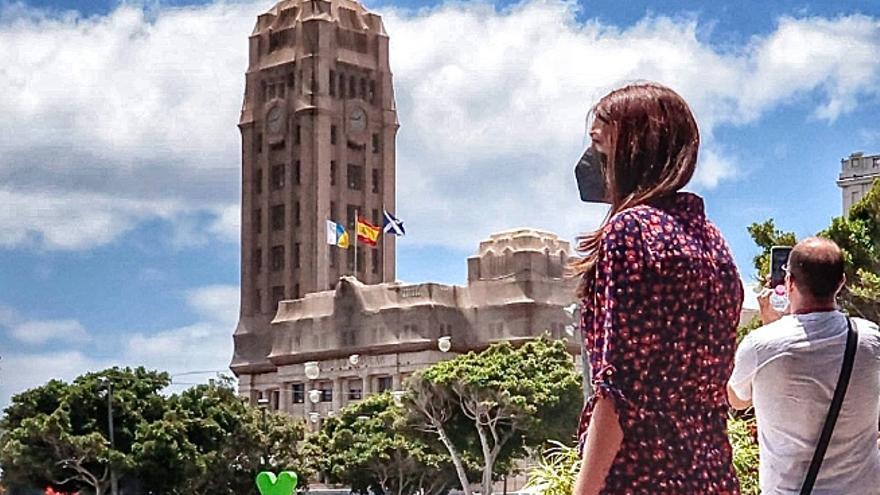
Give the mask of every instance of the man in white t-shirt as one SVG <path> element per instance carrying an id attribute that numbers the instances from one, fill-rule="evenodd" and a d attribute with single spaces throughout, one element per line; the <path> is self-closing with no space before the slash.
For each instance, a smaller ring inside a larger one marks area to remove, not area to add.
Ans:
<path id="1" fill-rule="evenodd" d="M 789 314 L 783 316 L 772 309 L 766 295 L 759 298 L 764 326 L 752 332 L 743 339 L 737 351 L 734 370 L 728 385 L 729 402 L 735 409 L 744 409 L 754 404 L 757 421 L 760 452 L 759 480 L 762 494 L 786 495 L 799 493 L 815 450 L 834 392 L 842 365 L 848 327 L 845 315 L 836 309 L 835 298 L 845 282 L 843 256 L 838 246 L 829 239 L 809 238 L 797 244 L 790 255 L 785 282 L 790 301 Z M 880 494 L 880 451 L 877 444 L 878 422 L 880 415 L 880 333 L 876 324 L 866 320 L 852 318 L 859 334 L 859 342 L 851 378 L 836 426 L 813 490 L 813 495 L 857 495 Z"/>

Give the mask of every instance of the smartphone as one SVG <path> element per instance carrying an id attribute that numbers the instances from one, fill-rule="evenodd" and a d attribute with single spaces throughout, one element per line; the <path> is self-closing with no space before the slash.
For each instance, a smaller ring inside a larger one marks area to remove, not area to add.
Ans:
<path id="1" fill-rule="evenodd" d="M 780 285 L 784 284 L 785 276 L 785 272 L 784 268 L 788 262 L 789 256 L 793 248 L 790 246 L 774 246 L 771 248 L 770 281 L 770 285 L 774 288 Z"/>

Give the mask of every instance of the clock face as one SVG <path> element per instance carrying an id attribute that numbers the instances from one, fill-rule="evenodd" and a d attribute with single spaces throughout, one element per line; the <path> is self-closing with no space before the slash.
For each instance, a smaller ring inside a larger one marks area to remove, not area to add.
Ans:
<path id="1" fill-rule="evenodd" d="M 277 134 L 282 130 L 283 122 L 283 111 L 280 105 L 273 106 L 268 112 L 266 117 L 267 123 L 267 127 L 270 133 Z"/>
<path id="2" fill-rule="evenodd" d="M 350 112 L 349 119 L 349 126 L 352 131 L 358 132 L 363 131 L 366 127 L 367 121 L 366 123 L 367 117 L 363 109 L 359 108 L 355 108 Z"/>

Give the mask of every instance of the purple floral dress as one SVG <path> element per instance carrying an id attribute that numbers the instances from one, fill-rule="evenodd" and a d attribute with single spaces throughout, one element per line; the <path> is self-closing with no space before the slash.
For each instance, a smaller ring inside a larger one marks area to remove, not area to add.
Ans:
<path id="1" fill-rule="evenodd" d="M 590 359 L 595 394 L 586 404 L 578 430 L 582 446 L 597 396 L 613 400 L 623 431 L 623 442 L 607 477 L 602 494 L 738 494 L 740 489 L 732 467 L 732 450 L 727 437 L 726 382 L 732 370 L 735 348 L 735 336 L 743 298 L 742 284 L 728 246 L 715 226 L 706 219 L 702 199 L 691 193 L 679 193 L 651 204 L 634 207 L 615 215 L 606 226 L 596 271 L 588 277 L 588 295 L 583 301 L 581 330 Z"/>

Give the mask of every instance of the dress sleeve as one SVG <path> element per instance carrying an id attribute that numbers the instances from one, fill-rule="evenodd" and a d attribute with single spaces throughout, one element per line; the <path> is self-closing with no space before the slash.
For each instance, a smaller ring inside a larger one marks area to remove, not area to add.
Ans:
<path id="1" fill-rule="evenodd" d="M 602 243 L 597 269 L 597 276 L 602 287 L 597 295 L 599 299 L 596 310 L 603 340 L 598 347 L 600 351 L 599 372 L 594 375 L 594 388 L 600 396 L 612 399 L 622 420 L 638 406 L 632 401 L 648 386 L 643 382 L 647 378 L 652 345 L 646 335 L 645 304 L 651 296 L 649 290 L 648 261 L 638 217 L 629 211 L 613 217 Z"/>

